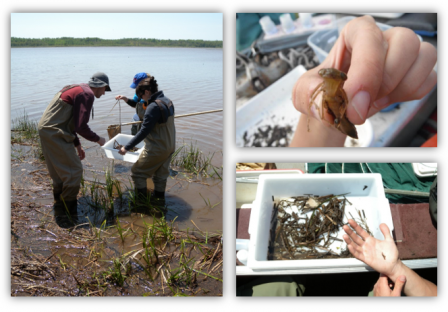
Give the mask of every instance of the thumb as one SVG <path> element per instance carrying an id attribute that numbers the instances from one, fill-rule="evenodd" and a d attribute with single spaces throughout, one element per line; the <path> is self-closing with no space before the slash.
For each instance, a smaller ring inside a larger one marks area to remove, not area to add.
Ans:
<path id="1" fill-rule="evenodd" d="M 389 227 L 384 223 L 380 224 L 380 229 L 383 235 L 386 240 L 391 239 L 392 239 L 392 238 Z"/>
<path id="2" fill-rule="evenodd" d="M 369 112 L 370 105 L 375 100 L 382 83 L 384 63 L 387 55 L 387 42 L 383 37 L 382 31 L 378 27 L 372 17 L 368 16 L 364 16 L 353 20 L 346 25 L 340 35 L 339 42 L 330 53 L 336 64 L 341 64 L 339 69 L 346 72 L 348 78 L 344 86 L 349 102 L 346 113 L 349 120 L 355 124 L 363 124 Z"/>
<path id="3" fill-rule="evenodd" d="M 406 283 L 406 278 L 403 274 L 403 276 L 399 276 L 395 283 L 393 292 L 392 293 L 393 296 L 400 296 L 405 283 Z"/>

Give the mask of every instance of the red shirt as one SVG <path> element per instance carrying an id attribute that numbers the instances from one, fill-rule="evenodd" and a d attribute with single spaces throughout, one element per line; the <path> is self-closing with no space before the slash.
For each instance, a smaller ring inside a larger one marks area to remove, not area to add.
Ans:
<path id="1" fill-rule="evenodd" d="M 73 106 L 73 115 L 75 128 L 74 131 L 75 138 L 74 145 L 77 146 L 80 144 L 77 134 L 92 142 L 97 142 L 100 138 L 97 134 L 92 131 L 88 125 L 89 120 L 91 111 L 93 106 L 94 99 L 94 95 L 88 84 L 82 83 L 66 91 L 61 94 L 61 99 L 68 104 Z"/>

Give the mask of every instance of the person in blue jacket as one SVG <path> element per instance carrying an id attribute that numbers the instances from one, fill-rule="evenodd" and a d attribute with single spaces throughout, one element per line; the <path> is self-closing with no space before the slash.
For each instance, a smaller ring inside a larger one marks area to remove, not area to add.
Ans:
<path id="1" fill-rule="evenodd" d="M 134 183 L 137 198 L 141 199 L 147 197 L 147 186 L 146 182 L 147 178 L 152 178 L 154 185 L 154 192 L 151 196 L 156 199 L 156 204 L 165 205 L 165 192 L 171 158 L 175 150 L 175 143 L 174 106 L 170 99 L 165 96 L 162 90 L 158 90 L 158 85 L 156 79 L 147 73 L 139 73 L 135 75 L 131 88 L 136 88 L 137 101 L 132 100 L 123 95 L 119 95 L 114 98 L 123 100 L 129 105 L 134 108 L 140 104 L 140 99 L 144 101 L 138 114 L 143 121 L 140 129 L 131 141 L 118 152 L 123 155 L 142 141 L 146 142 L 144 148 L 138 160 L 133 166 L 131 170 L 131 177 Z"/>

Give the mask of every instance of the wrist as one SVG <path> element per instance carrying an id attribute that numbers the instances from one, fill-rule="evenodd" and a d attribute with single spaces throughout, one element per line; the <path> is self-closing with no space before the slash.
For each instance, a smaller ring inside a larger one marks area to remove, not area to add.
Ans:
<path id="1" fill-rule="evenodd" d="M 395 283 L 399 276 L 405 275 L 406 277 L 406 266 L 402 263 L 400 259 L 399 258 L 389 274 L 387 276 Z"/>

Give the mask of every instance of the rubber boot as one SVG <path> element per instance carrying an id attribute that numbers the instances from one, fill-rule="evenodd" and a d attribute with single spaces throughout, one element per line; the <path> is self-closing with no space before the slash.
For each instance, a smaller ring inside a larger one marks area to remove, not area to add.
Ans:
<path id="1" fill-rule="evenodd" d="M 66 201 L 65 203 L 69 212 L 71 216 L 77 216 L 77 200 L 73 200 L 71 201 Z"/>
<path id="2" fill-rule="evenodd" d="M 57 192 L 53 191 L 54 203 L 57 204 L 55 203 L 60 203 L 62 202 L 60 198 L 61 193 L 62 194 L 61 192 Z"/>
<path id="3" fill-rule="evenodd" d="M 143 188 L 139 189 L 135 188 L 135 204 L 133 208 L 133 211 L 139 213 L 143 213 L 147 214 L 149 211 L 147 196 L 148 198 L 148 192 L 147 188 Z"/>
<path id="4" fill-rule="evenodd" d="M 151 197 L 152 211 L 155 215 L 153 216 L 157 217 L 161 217 L 167 213 L 167 209 L 165 205 L 165 192 L 162 192 L 154 191 Z"/>
<path id="5" fill-rule="evenodd" d="M 142 204 L 146 204 L 147 202 L 147 198 L 149 194 L 147 188 L 142 188 L 140 189 L 136 189 L 135 192 L 136 197 L 136 201 Z"/>
<path id="6" fill-rule="evenodd" d="M 151 201 L 155 203 L 156 204 L 164 206 L 165 204 L 165 192 L 162 192 L 154 191 L 151 197 Z"/>
<path id="7" fill-rule="evenodd" d="M 62 228 L 68 228 L 72 227 L 77 224 L 78 220 L 77 211 L 77 200 L 70 201 L 65 201 L 65 204 L 62 200 L 54 204 L 54 214 L 56 223 Z"/>

